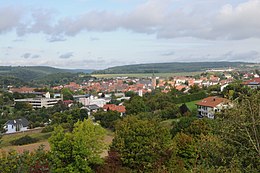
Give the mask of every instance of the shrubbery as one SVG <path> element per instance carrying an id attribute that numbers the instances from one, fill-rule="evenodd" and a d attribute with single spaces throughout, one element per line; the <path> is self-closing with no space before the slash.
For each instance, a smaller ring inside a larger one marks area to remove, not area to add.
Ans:
<path id="1" fill-rule="evenodd" d="M 34 143 L 38 141 L 38 139 L 37 138 L 33 138 L 27 135 L 25 136 L 24 136 L 18 139 L 11 141 L 11 144 L 14 145 L 22 145 Z"/>
<path id="2" fill-rule="evenodd" d="M 200 92 L 187 95 L 184 95 L 173 99 L 173 102 L 176 104 L 184 103 L 193 101 L 198 100 L 200 100 L 207 97 L 207 95 L 204 91 L 200 91 Z"/>
<path id="3" fill-rule="evenodd" d="M 42 133 L 46 133 L 54 131 L 54 126 L 53 126 L 47 125 L 49 126 L 44 127 L 41 132 Z"/>

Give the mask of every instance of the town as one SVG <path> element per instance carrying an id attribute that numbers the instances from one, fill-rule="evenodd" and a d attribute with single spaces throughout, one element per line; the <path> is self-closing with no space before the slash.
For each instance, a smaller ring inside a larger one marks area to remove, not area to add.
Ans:
<path id="1" fill-rule="evenodd" d="M 192 102 L 192 105 L 186 110 L 193 111 L 194 116 L 203 117 L 214 118 L 215 112 L 219 112 L 224 108 L 232 107 L 232 101 L 237 98 L 236 93 L 238 89 L 245 88 L 259 89 L 260 85 L 260 80 L 258 72 L 241 72 L 228 69 L 221 71 L 217 71 L 208 70 L 196 76 L 172 76 L 168 78 L 158 78 L 155 73 L 150 77 L 145 78 L 123 77 L 92 79 L 81 83 L 69 82 L 65 85 L 59 85 L 42 88 L 35 88 L 24 86 L 17 88 L 11 86 L 7 86 L 7 90 L 2 90 L 2 108 L 1 113 L 2 117 L 10 117 L 14 117 L 13 115 L 9 116 L 8 114 L 13 114 L 8 109 L 8 105 L 12 107 L 32 111 L 39 109 L 43 109 L 50 108 L 58 104 L 64 105 L 68 109 L 73 109 L 76 104 L 78 108 L 86 110 L 87 116 L 91 116 L 95 122 L 95 117 L 90 115 L 99 111 L 106 111 L 110 110 L 120 113 L 120 116 L 124 116 L 128 110 L 126 109 L 125 102 L 129 102 L 134 96 L 142 97 L 146 95 L 152 95 L 161 94 L 163 98 L 172 93 L 176 94 L 176 98 L 171 101 L 175 104 L 184 104 Z M 37 127 L 37 125 L 44 126 L 50 123 L 51 119 L 42 119 L 47 121 L 36 122 L 25 115 L 25 117 L 16 117 L 19 119 L 4 119 L 7 121 L 3 124 L 3 118 L 1 126 L 4 127 L 3 132 L 8 133 L 12 133 L 31 129 Z M 13 100 L 6 100 L 6 95 L 12 95 Z M 199 93 L 200 96 L 192 97 L 195 93 Z M 27 123 L 22 123 L 21 118 Z M 197 112 L 194 110 L 196 105 Z"/>
<path id="2" fill-rule="evenodd" d="M 229 123 L 224 125 L 225 122 L 234 119 L 233 112 L 244 106 L 239 104 L 245 104 L 243 100 L 248 97 L 252 97 L 250 104 L 255 102 L 256 106 L 254 109 L 258 109 L 259 105 L 259 99 L 260 79 L 258 70 L 245 71 L 227 69 L 229 70 L 212 70 L 203 72 L 188 76 L 178 76 L 160 77 L 155 73 L 148 77 L 114 77 L 98 78 L 94 76 L 88 76 L 86 80 L 75 80 L 50 85 L 42 84 L 36 84 L 42 87 L 32 87 L 25 85 L 20 85 L 15 87 L 11 85 L 3 86 L 0 99 L 1 103 L 1 117 L 0 121 L 1 125 L 2 140 L 0 144 L 2 152 L 8 152 L 8 150 L 13 149 L 18 153 L 17 157 L 24 157 L 24 152 L 28 151 L 32 152 L 39 147 L 38 152 L 43 152 L 47 154 L 52 147 L 57 142 L 61 141 L 59 134 L 71 133 L 76 135 L 75 129 L 79 127 L 81 122 L 87 127 L 105 129 L 102 133 L 106 133 L 103 144 L 110 145 L 110 150 L 105 149 L 94 142 L 98 146 L 97 150 L 99 154 L 97 158 L 105 158 L 105 165 L 98 167 L 97 172 L 106 169 L 110 170 L 111 155 L 114 151 L 113 147 L 119 147 L 118 153 L 122 148 L 116 140 L 124 140 L 128 132 L 124 129 L 127 122 L 135 127 L 134 131 L 142 127 L 136 127 L 136 123 L 147 122 L 143 127 L 148 128 L 148 124 L 152 125 L 150 129 L 157 127 L 164 128 L 173 136 L 176 143 L 183 138 L 195 138 L 192 140 L 202 140 L 196 137 L 197 133 L 202 134 L 208 134 L 214 129 L 212 125 L 217 123 L 225 128 Z M 52 161 L 46 161 L 47 157 L 39 167 L 49 170 L 45 163 L 52 164 Z M 96 131 L 91 138 L 95 139 L 99 135 Z M 161 138 L 155 134 L 149 133 L 148 136 L 153 135 L 156 139 Z M 80 78 L 89 74 L 75 74 Z M 126 169 L 118 164 L 115 169 Z M 185 160 L 187 158 L 179 154 L 179 157 Z M 202 128 L 199 133 L 195 129 L 197 128 Z M 140 169 L 140 165 L 136 163 L 137 169 Z M 122 155 L 122 157 L 128 158 L 130 156 Z M 177 169 L 184 170 L 186 166 Z M 195 131 L 189 132 L 193 127 Z M 137 140 L 138 138 L 131 138 L 131 140 Z M 222 120 L 223 116 L 229 117 Z M 144 128 L 142 133 L 147 133 Z M 185 134 L 195 135 L 190 137 Z M 73 139 L 65 139 L 68 142 Z M 62 79 L 60 73 L 58 78 Z M 148 143 L 140 146 L 150 145 Z M 135 148 L 124 148 L 134 150 Z M 62 129 L 70 132 L 64 132 Z M 85 135 L 90 132 L 84 132 Z M 146 169 L 155 169 L 151 167 Z M 183 134 L 183 130 L 187 131 Z M 119 136 L 121 132 L 123 136 Z M 184 145 L 192 145 L 188 143 Z"/>
<path id="3" fill-rule="evenodd" d="M 101 0 L 48 0 L 42 1 L 22 0 L 1 1 L 0 6 L 0 173 L 217 173 L 260 173 L 260 27 L 259 23 L 260 13 L 260 0 Z"/>

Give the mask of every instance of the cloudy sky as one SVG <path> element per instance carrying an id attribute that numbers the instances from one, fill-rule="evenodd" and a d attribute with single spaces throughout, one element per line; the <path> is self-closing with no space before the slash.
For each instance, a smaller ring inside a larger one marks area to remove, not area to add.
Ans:
<path id="1" fill-rule="evenodd" d="M 120 65 L 142 63 L 167 62 L 212 61 L 235 61 L 260 62 L 260 0 L 43 0 L 0 0 L 0 65 L 45 65 L 64 68 L 102 69 L 108 67 Z"/>

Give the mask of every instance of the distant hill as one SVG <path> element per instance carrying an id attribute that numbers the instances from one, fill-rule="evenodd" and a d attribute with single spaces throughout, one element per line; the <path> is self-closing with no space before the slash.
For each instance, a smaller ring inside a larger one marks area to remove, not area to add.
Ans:
<path id="1" fill-rule="evenodd" d="M 140 64 L 132 65 L 118 66 L 109 68 L 102 70 L 94 71 L 93 74 L 121 74 L 142 73 L 171 73 L 188 72 L 192 72 L 203 71 L 208 69 L 217 68 L 226 68 L 230 67 L 235 68 L 242 67 L 251 63 L 239 62 L 186 62 L 188 63 L 180 62 L 172 62 L 170 63 L 158 63 Z"/>
<path id="2" fill-rule="evenodd" d="M 50 74 L 45 76 L 31 81 L 31 83 L 35 86 L 46 85 L 51 86 L 64 85 L 70 83 L 68 82 L 72 82 L 81 83 L 87 81 L 91 79 L 95 79 L 93 76 L 92 78 L 90 74 L 74 73 L 68 72 L 64 72 L 66 73 L 56 73 Z"/>
<path id="3" fill-rule="evenodd" d="M 67 69 L 66 68 L 67 72 L 76 73 L 91 73 L 96 70 L 92 69 Z"/>
<path id="4" fill-rule="evenodd" d="M 0 66 L 0 78 L 11 78 L 16 79 L 16 78 L 20 81 L 29 82 L 29 81 L 43 78 L 48 75 L 60 73 L 71 73 L 84 72 L 84 70 L 78 70 L 62 69 L 45 66 Z M 85 70 L 85 72 L 90 72 L 92 71 Z"/>

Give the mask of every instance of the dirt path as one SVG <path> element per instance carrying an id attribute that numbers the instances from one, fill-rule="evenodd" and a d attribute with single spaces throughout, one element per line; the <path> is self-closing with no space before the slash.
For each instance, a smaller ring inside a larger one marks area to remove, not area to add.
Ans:
<path id="1" fill-rule="evenodd" d="M 10 150 L 14 150 L 18 152 L 19 153 L 24 153 L 22 152 L 27 151 L 31 152 L 37 149 L 42 145 L 44 145 L 44 149 L 49 151 L 50 150 L 50 146 L 48 142 L 49 141 L 45 141 L 43 142 L 39 142 L 31 144 L 19 146 L 11 146 L 5 147 L 1 149 L 0 150 L 1 154 L 3 152 L 9 152 Z"/>

